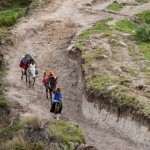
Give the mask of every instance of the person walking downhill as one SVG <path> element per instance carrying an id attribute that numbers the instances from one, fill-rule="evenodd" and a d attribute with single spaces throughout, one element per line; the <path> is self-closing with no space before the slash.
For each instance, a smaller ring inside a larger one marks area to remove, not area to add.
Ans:
<path id="1" fill-rule="evenodd" d="M 62 100 L 63 100 L 60 88 L 57 88 L 55 92 L 53 93 L 52 98 L 52 103 L 51 107 L 50 112 L 55 114 L 57 116 L 55 117 L 58 121 L 62 110 Z"/>

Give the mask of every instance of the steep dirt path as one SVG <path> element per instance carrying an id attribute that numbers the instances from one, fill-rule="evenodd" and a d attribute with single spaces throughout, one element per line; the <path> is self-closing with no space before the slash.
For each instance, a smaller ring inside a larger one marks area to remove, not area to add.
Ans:
<path id="1" fill-rule="evenodd" d="M 25 109 L 26 113 L 20 115 L 25 116 L 38 116 L 44 119 L 52 119 L 53 117 L 49 112 L 50 105 L 50 101 L 45 99 L 45 91 L 44 87 L 41 82 L 42 76 L 46 68 L 52 68 L 56 74 L 59 78 L 59 85 L 61 88 L 64 96 L 64 100 L 63 119 L 78 122 L 80 126 L 83 130 L 85 134 L 88 143 L 94 145 L 97 149 L 106 150 L 136 150 L 143 150 L 145 149 L 132 143 L 108 132 L 100 129 L 88 121 L 86 121 L 82 115 L 81 105 L 82 101 L 81 99 L 83 94 L 82 87 L 80 82 L 81 74 L 82 73 L 78 72 L 79 68 L 77 62 L 68 60 L 68 56 L 67 49 L 78 30 L 79 31 L 83 28 L 85 28 L 97 20 L 108 17 L 118 17 L 114 14 L 111 14 L 103 12 L 95 12 L 92 7 L 88 8 L 79 0 L 65 0 L 64 2 L 60 0 L 56 0 L 53 4 L 49 6 L 45 9 L 40 11 L 37 15 L 33 16 L 27 20 L 22 20 L 12 31 L 13 36 L 12 39 L 15 44 L 6 48 L 10 50 L 10 54 L 7 57 L 10 63 L 9 66 L 8 76 L 7 74 L 5 81 L 7 88 L 6 95 L 10 100 L 19 102 Z M 35 89 L 29 89 L 25 82 L 20 80 L 20 70 L 18 66 L 20 59 L 25 53 L 29 53 L 34 56 L 36 61 L 39 72 L 39 76 L 36 82 Z"/>

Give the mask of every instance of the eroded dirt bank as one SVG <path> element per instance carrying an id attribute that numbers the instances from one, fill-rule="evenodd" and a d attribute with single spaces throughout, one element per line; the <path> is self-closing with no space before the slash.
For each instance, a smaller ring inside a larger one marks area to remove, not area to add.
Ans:
<path id="1" fill-rule="evenodd" d="M 145 148 L 131 141 L 123 139 L 119 136 L 98 127 L 94 124 L 84 118 L 82 112 L 82 106 L 87 108 L 87 112 L 89 112 L 88 108 L 89 104 L 82 105 L 82 100 L 84 97 L 84 91 L 81 78 L 82 74 L 80 66 L 76 60 L 68 59 L 68 53 L 67 48 L 74 42 L 71 42 L 77 33 L 80 29 L 85 28 L 95 21 L 106 17 L 110 17 L 110 14 L 106 13 L 101 13 L 101 16 L 96 14 L 89 15 L 83 8 L 87 8 L 83 3 L 78 0 L 67 0 L 63 2 L 58 0 L 52 5 L 50 5 L 47 9 L 41 10 L 35 17 L 34 14 L 31 18 L 21 21 L 12 31 L 12 37 L 11 42 L 4 46 L 5 51 L 9 51 L 9 55 L 5 56 L 5 60 L 9 62 L 9 67 L 8 74 L 5 79 L 6 89 L 6 97 L 13 101 L 17 101 L 24 107 L 25 113 L 21 113 L 22 116 L 29 116 L 36 115 L 44 119 L 52 119 L 53 117 L 49 112 L 50 105 L 50 101 L 45 99 L 45 90 L 42 84 L 41 80 L 45 69 L 49 68 L 53 69 L 58 77 L 59 85 L 57 85 L 61 87 L 64 98 L 64 107 L 63 112 L 62 119 L 67 120 L 78 122 L 79 125 L 83 130 L 86 136 L 87 143 L 94 145 L 97 149 L 112 150 L 148 150 L 147 147 Z M 25 81 L 20 81 L 20 70 L 18 66 L 20 59 L 25 53 L 29 53 L 34 56 L 37 63 L 37 67 L 39 71 L 39 75 L 36 81 L 35 89 L 29 89 L 28 85 L 25 84 Z M 84 108 L 83 110 L 84 114 L 86 112 Z M 53 14 L 51 10 L 55 10 Z M 111 14 L 113 16 L 115 14 Z"/>
<path id="2" fill-rule="evenodd" d="M 100 104 L 97 104 L 98 99 L 93 103 L 88 102 L 87 98 L 83 99 L 82 110 L 83 108 L 83 113 L 86 117 L 87 118 L 95 122 L 95 124 L 99 124 L 100 127 L 120 134 L 120 136 L 126 138 L 126 139 L 130 139 L 136 143 L 142 144 L 148 147 L 145 149 L 149 149 L 150 145 L 150 137 L 149 128 L 148 124 L 144 126 L 143 123 L 146 120 L 141 120 L 144 121 L 140 123 L 140 122 L 133 120 L 132 116 L 130 116 L 130 112 L 126 117 L 120 117 L 118 118 L 117 114 L 114 114 L 112 109 L 112 112 L 112 113 L 110 112 L 111 110 L 107 111 L 107 110 L 108 109 L 111 109 L 111 106 L 108 105 L 105 107 L 103 108 L 104 104 L 103 106 L 100 106 Z"/>

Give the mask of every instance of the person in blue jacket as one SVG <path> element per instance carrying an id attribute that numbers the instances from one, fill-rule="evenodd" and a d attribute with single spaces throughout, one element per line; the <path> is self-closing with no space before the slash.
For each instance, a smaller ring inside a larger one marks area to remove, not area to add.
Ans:
<path id="1" fill-rule="evenodd" d="M 62 109 L 62 99 L 63 101 L 61 92 L 60 88 L 57 88 L 55 92 L 53 93 L 52 100 L 52 106 L 50 110 L 50 112 L 55 114 L 57 119 L 58 121 L 59 119 L 59 117 L 61 113 Z"/>

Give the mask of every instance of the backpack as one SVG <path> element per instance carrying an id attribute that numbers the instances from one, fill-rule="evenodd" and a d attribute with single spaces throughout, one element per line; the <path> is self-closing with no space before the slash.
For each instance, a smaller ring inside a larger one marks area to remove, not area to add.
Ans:
<path id="1" fill-rule="evenodd" d="M 52 70 L 48 69 L 44 72 L 46 73 L 43 75 L 48 76 L 51 74 L 55 75 L 54 74 L 54 72 Z"/>
<path id="2" fill-rule="evenodd" d="M 49 69 L 47 69 L 44 74 L 42 81 L 45 85 L 47 83 L 49 79 L 49 75 L 54 72 Z"/>

